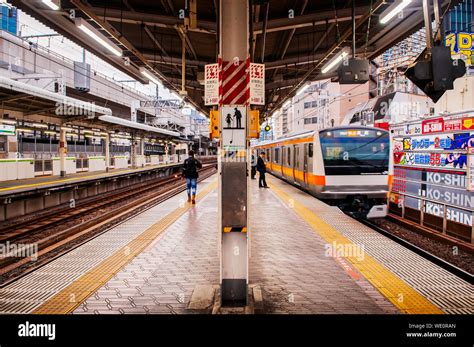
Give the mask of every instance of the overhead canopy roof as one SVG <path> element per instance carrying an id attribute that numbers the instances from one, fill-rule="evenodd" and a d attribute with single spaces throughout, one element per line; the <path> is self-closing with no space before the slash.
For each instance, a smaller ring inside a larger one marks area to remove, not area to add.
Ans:
<path id="1" fill-rule="evenodd" d="M 123 126 L 127 128 L 137 129 L 169 136 L 179 137 L 181 133 L 155 127 L 144 124 L 131 121 L 121 118 L 108 115 L 99 116 L 100 120 L 105 122 Z"/>
<path id="2" fill-rule="evenodd" d="M 88 102 L 67 96 L 45 90 L 41 88 L 5 77 L 0 76 L 0 102 L 3 108 L 22 112 L 26 115 L 33 114 L 50 114 L 58 117 L 56 110 L 60 104 L 66 111 L 68 107 L 82 111 L 83 109 L 93 115 L 106 124 L 112 124 L 117 125 L 125 131 L 138 130 L 150 133 L 162 135 L 168 137 L 180 137 L 180 133 L 144 124 L 131 121 L 118 117 L 112 116 L 111 109 L 99 106 L 92 102 Z M 72 120 L 76 115 L 70 114 L 71 117 L 65 116 L 64 121 Z"/>
<path id="3" fill-rule="evenodd" d="M 108 108 L 102 107 L 90 102 L 87 102 L 57 93 L 55 93 L 33 85 L 17 81 L 8 77 L 0 76 L 0 91 L 5 97 L 0 100 L 3 104 L 4 108 L 25 112 L 25 106 L 30 114 L 39 113 L 42 111 L 53 112 L 60 105 L 66 108 L 70 107 L 83 110 L 87 110 L 94 114 L 111 115 L 112 111 Z M 18 102 L 23 99 L 30 99 L 32 105 L 28 105 L 29 102 Z"/>
<path id="4" fill-rule="evenodd" d="M 146 66 L 163 79 L 165 86 L 178 90 L 181 82 L 181 41 L 183 20 L 178 18 L 178 12 L 183 6 L 183 0 L 61 0 L 62 11 L 52 11 L 39 0 L 32 1 L 12 0 L 13 4 L 45 23 L 55 30 L 90 50 L 118 68 L 136 78 L 145 82 L 138 68 Z M 251 8 L 251 17 L 253 32 L 250 44 L 250 54 L 252 61 L 266 63 L 266 99 L 265 112 L 281 105 L 287 96 L 294 94 L 305 81 L 332 77 L 321 73 L 321 67 L 337 52 L 339 47 L 350 45 L 352 40 L 351 17 L 352 0 L 269 0 L 267 19 L 265 0 L 253 0 Z M 404 10 L 402 19 L 397 17 L 385 25 L 379 23 L 379 15 L 389 7 L 392 1 L 378 0 L 356 0 L 356 43 L 358 57 L 374 58 L 388 48 L 423 26 L 421 1 L 414 1 Z M 216 62 L 218 42 L 216 22 L 219 0 L 197 0 L 197 27 L 186 34 L 186 83 L 188 94 L 196 106 L 203 108 L 203 87 L 198 81 L 198 72 L 202 72 L 204 64 Z M 69 18 L 70 9 L 76 10 L 76 16 L 85 18 L 125 52 L 125 56 L 130 58 L 131 65 L 124 64 L 123 58 L 106 54 L 103 49 L 74 26 L 74 21 Z M 442 13 L 449 6 L 454 6 L 460 1 L 440 0 Z M 295 18 L 289 18 L 289 10 L 294 10 Z"/>

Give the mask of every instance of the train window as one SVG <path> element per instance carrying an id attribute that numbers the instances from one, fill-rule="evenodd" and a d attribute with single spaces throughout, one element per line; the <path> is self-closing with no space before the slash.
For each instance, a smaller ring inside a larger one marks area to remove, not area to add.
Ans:
<path id="1" fill-rule="evenodd" d="M 388 171 L 389 151 L 389 134 L 386 132 L 367 130 L 342 129 L 335 131 L 320 131 L 320 141 L 326 175 L 357 175 L 375 173 L 383 173 Z"/>
<path id="2" fill-rule="evenodd" d="M 280 150 L 279 148 L 275 148 L 275 162 L 278 163 L 279 161 L 279 154 Z"/>
<path id="3" fill-rule="evenodd" d="M 287 149 L 287 164 L 289 165 L 291 161 L 291 149 L 289 146 Z"/>
<path id="4" fill-rule="evenodd" d="M 308 149 L 308 157 L 312 158 L 313 156 L 313 145 L 314 144 L 310 143 Z"/>

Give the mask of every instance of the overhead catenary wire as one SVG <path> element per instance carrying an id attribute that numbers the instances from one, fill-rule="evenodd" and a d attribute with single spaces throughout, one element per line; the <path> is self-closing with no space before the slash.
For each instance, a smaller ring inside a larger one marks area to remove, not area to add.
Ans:
<path id="1" fill-rule="evenodd" d="M 347 91 L 342 95 L 338 97 L 335 97 L 326 104 L 330 105 L 335 102 L 340 101 L 351 98 L 363 95 L 368 94 L 371 92 L 379 90 L 378 89 L 378 87 L 370 89 L 366 91 L 356 94 L 348 96 L 345 96 L 345 94 L 349 93 L 355 89 L 361 86 L 362 85 L 356 85 L 356 86 L 352 88 Z M 296 117 L 292 119 L 292 124 L 302 119 L 308 118 L 312 116 L 311 112 L 308 114 Z M 275 120 L 279 119 L 283 114 L 281 112 L 275 116 L 271 117 L 269 117 Z M 300 101 L 303 100 L 309 96 L 311 95 L 309 94 L 300 98 Z M 390 82 L 392 83 L 387 86 L 388 87 L 395 85 L 395 82 Z M 316 113 L 316 110 L 313 112 Z"/>

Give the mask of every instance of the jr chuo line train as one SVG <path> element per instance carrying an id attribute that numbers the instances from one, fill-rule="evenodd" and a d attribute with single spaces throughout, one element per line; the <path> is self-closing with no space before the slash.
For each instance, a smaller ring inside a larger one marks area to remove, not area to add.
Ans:
<path id="1" fill-rule="evenodd" d="M 260 143 L 253 148 L 259 153 L 264 150 L 267 160 L 267 170 L 276 176 L 307 191 L 313 195 L 329 204 L 338 206 L 343 210 L 364 218 L 377 218 L 384 217 L 387 213 L 386 203 L 390 184 L 393 177 L 393 167 L 389 132 L 384 129 L 361 126 L 355 127 L 337 127 L 321 130 L 307 132 Z"/>

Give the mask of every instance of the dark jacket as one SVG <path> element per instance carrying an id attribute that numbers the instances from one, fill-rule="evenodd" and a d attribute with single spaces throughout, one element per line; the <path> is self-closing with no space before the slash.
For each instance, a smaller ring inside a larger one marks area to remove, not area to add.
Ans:
<path id="1" fill-rule="evenodd" d="M 257 162 L 257 169 L 260 173 L 264 173 L 266 172 L 266 168 L 264 160 L 259 156 Z"/>
<path id="2" fill-rule="evenodd" d="M 202 168 L 202 164 L 196 159 L 192 157 L 189 157 L 184 161 L 183 166 L 183 177 L 192 179 L 196 179 L 199 177 L 198 170 Z"/>

